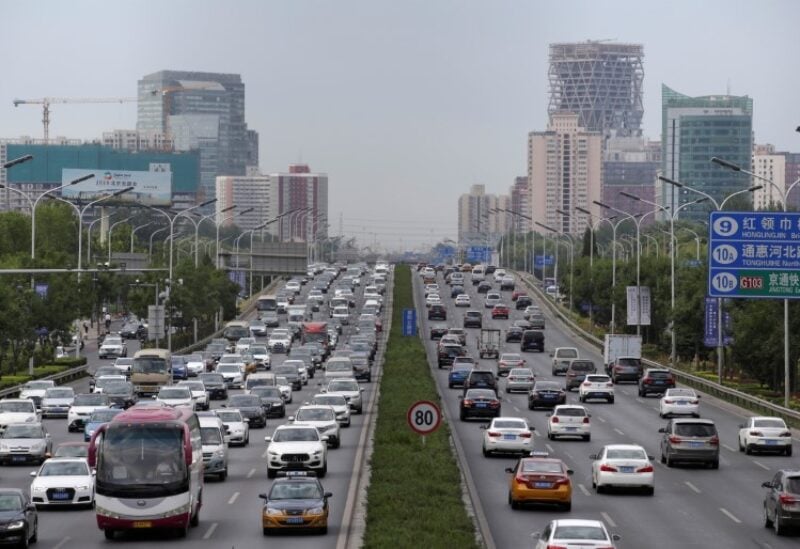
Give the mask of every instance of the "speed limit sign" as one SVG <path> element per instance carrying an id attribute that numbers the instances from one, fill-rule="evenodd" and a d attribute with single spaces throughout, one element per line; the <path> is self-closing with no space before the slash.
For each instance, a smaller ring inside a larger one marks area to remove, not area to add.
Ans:
<path id="1" fill-rule="evenodd" d="M 441 412 L 439 408 L 435 403 L 428 401 L 418 401 L 409 408 L 407 415 L 407 421 L 412 430 L 423 436 L 434 432 L 439 428 L 441 421 Z"/>

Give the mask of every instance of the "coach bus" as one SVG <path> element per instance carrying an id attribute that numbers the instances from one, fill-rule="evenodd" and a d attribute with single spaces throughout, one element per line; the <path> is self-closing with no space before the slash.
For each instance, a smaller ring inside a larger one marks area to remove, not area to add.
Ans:
<path id="1" fill-rule="evenodd" d="M 128 530 L 170 529 L 183 538 L 189 527 L 198 525 L 203 495 L 203 467 L 202 444 L 199 421 L 192 409 L 187 407 L 145 406 L 138 405 L 122 412 L 96 430 L 89 444 L 88 459 L 90 466 L 96 468 L 95 501 L 97 525 L 104 532 L 106 539 L 114 539 L 117 533 Z"/>
<path id="2" fill-rule="evenodd" d="M 263 295 L 258 298 L 256 303 L 256 307 L 259 312 L 268 311 L 277 311 L 278 307 L 277 303 L 277 299 L 275 295 Z"/>

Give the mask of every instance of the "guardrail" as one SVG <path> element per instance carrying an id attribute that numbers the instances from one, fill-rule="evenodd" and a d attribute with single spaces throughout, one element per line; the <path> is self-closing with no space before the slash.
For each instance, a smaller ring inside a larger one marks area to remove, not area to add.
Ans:
<path id="1" fill-rule="evenodd" d="M 52 375 L 36 379 L 39 380 L 51 380 L 55 381 L 57 385 L 82 377 L 87 373 L 88 365 L 82 365 Z M 16 386 L 0 390 L 0 398 L 16 397 L 21 391 L 22 385 Z"/>
<path id="2" fill-rule="evenodd" d="M 782 417 L 787 423 L 800 428 L 800 412 L 795 411 L 734 389 L 732 389 L 676 368 L 643 358 L 642 363 L 648 366 L 667 369 L 671 371 L 677 381 L 720 399 L 757 412 Z M 583 339 L 599 348 L 602 353 L 603 345 L 603 340 L 584 330 L 573 321 L 561 309 L 547 294 L 540 289 L 535 278 L 531 274 L 515 272 L 516 276 L 531 290 L 539 296 L 548 309 L 573 331 Z"/>

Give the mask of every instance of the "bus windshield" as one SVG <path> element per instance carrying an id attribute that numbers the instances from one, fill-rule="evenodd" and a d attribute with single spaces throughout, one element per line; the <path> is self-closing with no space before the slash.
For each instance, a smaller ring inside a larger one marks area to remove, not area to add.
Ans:
<path id="1" fill-rule="evenodd" d="M 165 374 L 169 373 L 169 368 L 165 359 L 155 357 L 142 357 L 133 359 L 132 374 Z"/>

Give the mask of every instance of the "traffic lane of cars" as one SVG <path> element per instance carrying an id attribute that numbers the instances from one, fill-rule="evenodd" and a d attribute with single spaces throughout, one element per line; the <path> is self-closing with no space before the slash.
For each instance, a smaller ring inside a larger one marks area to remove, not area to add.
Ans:
<path id="1" fill-rule="evenodd" d="M 658 400 L 654 397 L 641 401 L 637 398 L 635 385 L 617 385 L 621 398 L 613 405 L 589 403 L 587 408 L 593 415 L 592 443 L 566 440 L 553 442 L 546 441 L 546 417 L 544 411 L 528 412 L 525 394 L 503 395 L 503 414 L 530 418 L 539 435 L 535 439 L 536 447 L 553 448 L 552 454 L 563 459 L 577 472 L 573 477 L 575 504 L 571 516 L 586 516 L 591 513 L 633 532 L 639 532 L 641 524 L 653 523 L 638 543 L 652 544 L 652 539 L 676 539 L 675 523 L 682 524 L 689 515 L 700 528 L 682 528 L 677 539 L 689 546 L 706 535 L 709 526 L 715 525 L 725 529 L 738 524 L 723 509 L 738 520 L 745 521 L 731 510 L 739 497 L 722 493 L 719 473 L 742 481 L 741 489 L 751 494 L 748 515 L 748 536 L 757 526 L 761 493 L 759 473 L 743 479 L 741 471 L 731 470 L 726 474 L 724 461 L 720 471 L 697 469 L 668 469 L 658 464 L 656 471 L 656 497 L 641 501 L 641 496 L 629 495 L 595 496 L 591 490 L 591 460 L 587 457 L 598 450 L 603 444 L 629 442 L 640 444 L 657 457 L 659 435 L 656 430 L 666 422 L 658 417 L 657 410 L 646 410 L 647 406 L 657 406 Z M 531 532 L 529 515 L 520 520 L 516 514 L 509 515 L 506 500 L 508 476 L 501 472 L 512 459 L 496 458 L 486 459 L 479 453 L 483 432 L 479 428 L 480 422 L 458 423 L 454 426 L 466 449 L 471 469 L 492 524 L 503 525 L 495 541 L 499 545 L 517 543 Z M 540 379 L 550 379 L 550 354 L 524 353 L 528 363 Z M 446 389 L 446 371 L 435 374 L 444 395 L 453 395 L 444 399 L 453 414 L 458 412 L 458 391 Z M 549 323 L 546 344 L 548 350 L 556 346 L 575 346 L 573 342 Z M 485 318 L 485 327 L 505 327 L 509 323 Z M 448 311 L 455 326 L 459 326 L 459 310 L 451 307 Z M 477 360 L 476 337 L 468 337 L 471 353 Z M 581 348 L 582 356 L 589 356 L 599 364 L 600 355 Z M 761 528 L 755 532 L 769 543 L 771 536 Z M 636 540 L 627 535 L 628 543 L 622 542 L 621 547 L 636 546 Z M 743 532 L 731 534 L 730 542 L 735 545 Z M 481 361 L 482 366 L 494 369 L 494 360 Z M 568 402 L 577 404 L 577 393 L 571 393 Z M 719 496 L 724 499 L 710 506 L 708 500 Z M 615 498 L 611 509 L 605 501 L 606 496 Z M 507 535 L 506 524 L 513 524 L 513 535 Z M 652 513 L 642 513 L 639 508 L 646 505 Z M 541 516 L 542 526 L 551 517 Z M 540 516 L 538 512 L 534 515 L 538 525 Z M 506 349 L 515 350 L 515 343 Z M 559 376 L 558 381 L 563 384 L 564 378 Z M 672 517 L 665 524 L 664 517 Z M 716 536 L 711 544 L 719 542 Z"/>

